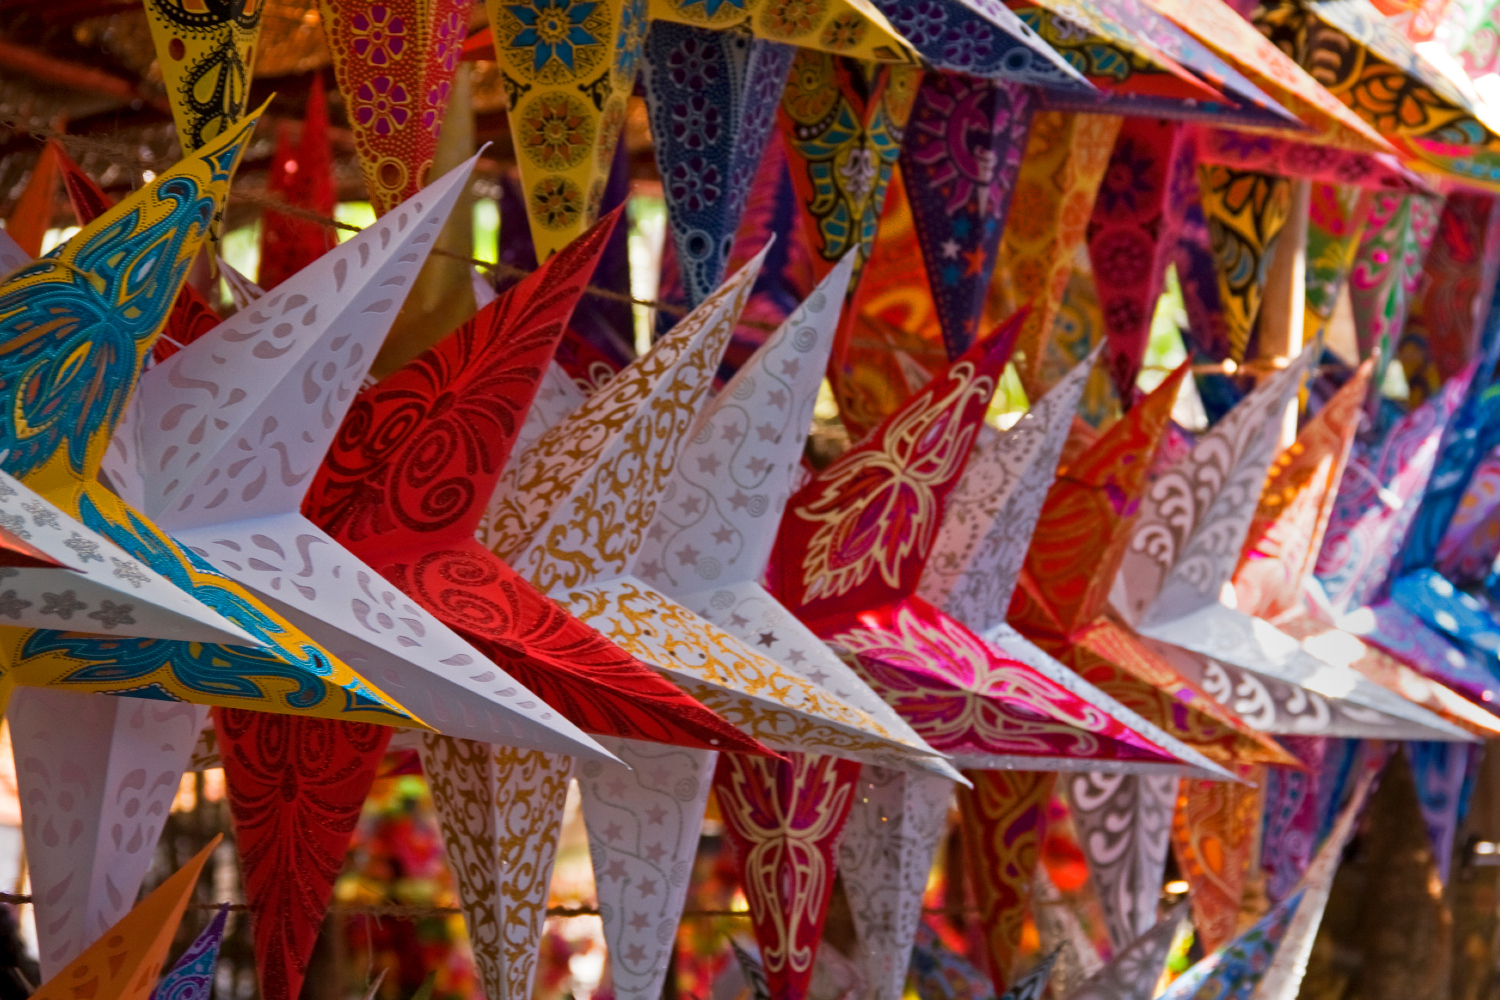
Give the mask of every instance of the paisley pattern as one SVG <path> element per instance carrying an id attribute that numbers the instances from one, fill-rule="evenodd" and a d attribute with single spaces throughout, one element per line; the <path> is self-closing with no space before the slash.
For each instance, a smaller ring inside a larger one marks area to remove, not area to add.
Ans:
<path id="1" fill-rule="evenodd" d="M 1500 555 L 1500 454 L 1493 450 L 1480 461 L 1461 498 L 1437 551 L 1435 567 L 1444 576 L 1461 586 L 1483 581 L 1488 575 L 1496 555 Z"/>
<path id="2" fill-rule="evenodd" d="M 228 912 L 228 905 L 220 908 L 204 929 L 181 955 L 175 965 L 164 975 L 151 994 L 151 1000 L 207 1000 L 211 997 L 219 951 L 223 939 Z"/>
<path id="3" fill-rule="evenodd" d="M 785 761 L 722 754 L 713 785 L 726 833 L 735 847 L 735 860 L 747 900 L 772 1000 L 793 1000 L 806 994 L 833 887 L 836 847 L 855 797 L 859 765 L 845 759 L 794 753 Z"/>
<path id="4" fill-rule="evenodd" d="M 1281 418 L 1299 388 L 1312 355 L 1309 350 L 1285 369 L 1268 378 L 1192 446 L 1185 456 L 1157 476 L 1146 490 L 1117 580 L 1116 608 L 1132 623 L 1144 628 L 1172 621 L 1215 602 L 1232 575 L 1276 450 Z"/>
<path id="5" fill-rule="evenodd" d="M 329 42 L 337 83 L 344 101 L 366 187 L 377 214 L 384 214 L 426 186 L 468 25 L 470 0 L 385 0 L 372 4 L 357 0 L 320 0 L 321 20 Z M 492 11 L 491 24 L 500 24 Z"/>
<path id="6" fill-rule="evenodd" d="M 1464 374 L 1450 380 L 1439 394 L 1394 424 L 1377 446 L 1356 449 L 1350 460 L 1351 469 L 1342 480 L 1314 571 L 1337 611 L 1356 608 L 1372 600 L 1384 583 L 1418 507 L 1416 499 L 1424 493 L 1438 457 L 1438 445 L 1463 396 L 1472 375 Z"/>
<path id="7" fill-rule="evenodd" d="M 1219 296 L 1232 360 L 1243 361 L 1257 313 L 1277 237 L 1291 210 L 1291 182 L 1285 177 L 1213 164 L 1198 167 L 1201 196 L 1219 281 Z"/>
<path id="8" fill-rule="evenodd" d="M 999 316 L 1029 305 L 1012 359 L 1029 399 L 1039 399 L 1053 386 L 1043 365 L 1050 335 L 1060 312 L 1077 248 L 1084 243 L 1088 218 L 1107 167 L 1122 120 L 1115 116 L 1039 110 L 1033 115 L 1012 198 L 1016 210 L 1008 214 L 1002 234 L 995 277 L 990 292 L 992 313 Z"/>
<path id="9" fill-rule="evenodd" d="M 688 890 L 717 760 L 716 753 L 679 747 L 652 746 L 623 740 L 609 740 L 606 747 L 625 764 L 589 760 L 581 766 L 578 777 L 600 912 L 610 963 L 610 982 L 621 1000 L 658 1000 L 672 961 L 679 920 Z"/>
<path id="10" fill-rule="evenodd" d="M 1079 365 L 1049 393 L 1036 401 L 1022 418 L 1004 433 L 982 428 L 973 456 L 948 501 L 943 522 L 916 592 L 980 634 L 1005 623 L 1014 587 L 1031 543 L 1032 533 L 1055 475 L 1060 454 L 1072 425 L 1072 419 L 1093 366 L 1091 357 Z"/>
<path id="11" fill-rule="evenodd" d="M 1366 360 L 1348 382 L 1303 427 L 1294 443 L 1274 459 L 1246 535 L 1232 581 L 1236 596 L 1236 607 L 1245 613 L 1270 620 L 1301 607 L 1303 583 L 1311 573 L 1333 511 L 1334 500 L 1358 430 L 1373 363 Z"/>
<path id="12" fill-rule="evenodd" d="M 1043 771 L 969 771 L 964 775 L 972 782 L 972 789 L 959 788 L 962 838 L 970 881 L 980 912 L 978 923 L 989 973 L 997 994 L 1010 985 L 1011 968 L 1018 949 L 1047 822 L 1047 806 L 1057 774 Z"/>
<path id="13" fill-rule="evenodd" d="M 1439 203 L 1426 195 L 1382 192 L 1375 194 L 1349 279 L 1357 338 L 1362 357 L 1380 350 L 1375 379 L 1379 383 L 1404 328 L 1407 312 L 1417 289 L 1426 255 L 1435 235 Z"/>
<path id="14" fill-rule="evenodd" d="M 950 755 L 982 755 L 1172 763 L 1176 758 L 1109 714 L 1108 710 L 1022 662 L 1006 656 L 955 621 L 919 599 L 910 598 L 897 605 L 860 613 L 858 621 L 829 635 L 829 642 L 851 655 L 860 675 L 935 748 Z"/>
<path id="15" fill-rule="evenodd" d="M 931 71 L 925 74 L 910 116 L 902 157 L 902 170 L 928 279 L 949 358 L 956 358 L 968 350 L 977 335 L 1036 100 L 1032 90 L 1020 85 Z"/>
<path id="16" fill-rule="evenodd" d="M 1091 773 L 1069 776 L 1064 779 L 1072 820 L 1087 864 L 1090 879 L 1103 910 L 1105 926 L 1115 949 L 1122 950 L 1156 924 L 1156 911 L 1164 875 L 1173 806 L 1178 792 L 1178 779 L 1171 776 L 1149 776 Z"/>
<path id="17" fill-rule="evenodd" d="M 961 475 L 1001 370 L 1011 351 L 1019 324 L 1014 319 L 974 346 L 888 418 L 860 444 L 846 453 L 791 497 L 773 556 L 770 578 L 777 596 L 807 622 L 857 606 L 872 606 L 913 591 L 941 522 L 943 503 Z"/>
<path id="18" fill-rule="evenodd" d="M 148 0 L 144 7 L 181 146 L 187 152 L 198 150 L 222 133 L 232 130 L 245 113 L 254 65 L 252 53 L 259 37 L 263 5 L 235 0 Z"/>
<path id="19" fill-rule="evenodd" d="M 923 898 L 938 844 L 947 832 L 947 821 L 954 786 L 947 778 L 868 766 L 861 769 L 847 826 L 839 843 L 837 866 L 859 939 L 859 961 L 870 982 L 874 1000 L 901 1000 L 911 962 L 913 945 L 921 922 Z"/>
<path id="20" fill-rule="evenodd" d="M 962 955 L 948 947 L 926 922 L 921 922 L 918 927 L 911 958 L 910 977 L 919 1000 L 995 1000 L 997 993 L 989 978 Z"/>
<path id="21" fill-rule="evenodd" d="M 1205 952 L 1215 952 L 1235 936 L 1241 905 L 1241 900 L 1258 839 L 1258 821 L 1262 812 L 1263 771 L 1243 770 L 1240 775 L 1251 783 L 1215 782 L 1185 779 L 1178 794 L 1171 825 L 1172 844 L 1179 868 L 1189 883 L 1195 933 L 1202 941 Z"/>
<path id="22" fill-rule="evenodd" d="M 753 178 L 770 134 L 795 48 L 735 30 L 714 30 L 659 19 L 652 24 L 645 42 L 644 79 L 656 160 L 669 210 L 668 219 L 689 307 L 696 307 L 720 284 Z"/>
<path id="23" fill-rule="evenodd" d="M 811 4 L 798 0 L 650 0 L 649 18 L 718 30 L 746 26 L 759 38 L 800 48 L 877 62 L 916 63 L 919 58 L 907 41 L 869 0 L 825 0 Z"/>
<path id="24" fill-rule="evenodd" d="M 292 717 L 232 709 L 216 709 L 214 715 L 247 900 L 254 918 L 257 970 L 261 995 L 271 1000 L 294 1000 L 298 996 L 352 833 L 393 731 L 388 727 L 323 719 Z"/>
<path id="25" fill-rule="evenodd" d="M 432 792 L 450 868 L 457 882 L 464 916 L 485 996 L 494 1000 L 524 1000 L 531 997 L 546 909 L 548 887 L 557 852 L 557 842 L 573 761 L 569 756 L 507 748 L 426 733 L 421 751 L 423 770 Z"/>
<path id="26" fill-rule="evenodd" d="M 91 992 L 95 1000 L 148 1000 L 165 963 L 179 923 L 207 860 L 223 839 L 217 834 L 198 854 L 151 893 L 57 975 L 46 982 L 31 995 L 41 1000 L 72 1000 L 80 987 Z"/>
<path id="27" fill-rule="evenodd" d="M 1088 251 L 1098 289 L 1107 337 L 1105 362 L 1120 398 L 1128 403 L 1134 398 L 1136 376 L 1143 359 L 1151 321 L 1181 220 L 1180 206 L 1186 202 L 1175 191 L 1193 184 L 1192 148 L 1185 128 L 1171 121 L 1128 117 L 1122 125 L 1094 204 L 1087 231 Z"/>
<path id="28" fill-rule="evenodd" d="M 1319 832 L 1319 799 L 1330 777 L 1323 774 L 1325 761 L 1329 759 L 1330 738 L 1317 736 L 1287 736 L 1280 741 L 1296 754 L 1304 768 L 1265 767 L 1263 818 L 1260 848 L 1260 869 L 1265 872 L 1265 894 L 1273 904 L 1281 902 L 1294 889 L 1311 862 Z"/>

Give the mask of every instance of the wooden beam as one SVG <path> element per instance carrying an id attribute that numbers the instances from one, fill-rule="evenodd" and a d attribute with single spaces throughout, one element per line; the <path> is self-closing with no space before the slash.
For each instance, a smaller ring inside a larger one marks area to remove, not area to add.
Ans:
<path id="1" fill-rule="evenodd" d="M 0 65 L 9 70 L 25 74 L 45 83 L 111 96 L 128 103 L 139 101 L 169 111 L 164 101 L 143 94 L 135 83 L 96 69 L 50 56 L 18 44 L 0 38 Z"/>

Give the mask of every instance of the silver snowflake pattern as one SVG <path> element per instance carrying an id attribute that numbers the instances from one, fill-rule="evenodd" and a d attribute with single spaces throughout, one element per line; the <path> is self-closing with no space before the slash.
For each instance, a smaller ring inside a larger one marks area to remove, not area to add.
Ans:
<path id="1" fill-rule="evenodd" d="M 150 582 L 150 578 L 139 564 L 132 561 L 111 557 L 115 567 L 113 574 L 114 576 L 127 582 L 134 588 L 138 588 Z"/>
<path id="2" fill-rule="evenodd" d="M 0 615 L 13 619 L 19 619 L 21 612 L 32 606 L 33 602 L 19 597 L 15 590 L 6 590 L 0 597 Z"/>
<path id="3" fill-rule="evenodd" d="M 76 553 L 81 561 L 86 564 L 91 561 L 104 562 L 104 556 L 99 553 L 100 546 L 98 542 L 84 537 L 75 532 L 62 544 Z"/>
<path id="4" fill-rule="evenodd" d="M 41 615 L 55 615 L 64 620 L 70 620 L 75 612 L 83 610 L 88 606 L 84 603 L 78 600 L 75 591 L 67 590 L 59 594 L 43 593 L 43 604 L 40 610 Z"/>
<path id="5" fill-rule="evenodd" d="M 0 527 L 23 540 L 29 540 L 31 536 L 23 517 L 18 514 L 3 512 L 0 516 Z"/>
<path id="6" fill-rule="evenodd" d="M 33 523 L 38 526 L 56 529 L 60 527 L 59 518 L 59 512 L 40 500 L 30 500 L 22 504 L 23 508 L 31 515 Z"/>
<path id="7" fill-rule="evenodd" d="M 102 601 L 98 610 L 88 615 L 89 619 L 99 621 L 105 629 L 113 629 L 123 625 L 132 625 L 136 623 L 133 617 L 133 604 L 117 604 L 107 599 Z"/>

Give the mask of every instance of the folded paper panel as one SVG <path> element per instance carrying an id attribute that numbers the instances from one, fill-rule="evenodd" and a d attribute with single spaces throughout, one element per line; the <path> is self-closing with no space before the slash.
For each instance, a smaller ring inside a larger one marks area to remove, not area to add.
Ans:
<path id="1" fill-rule="evenodd" d="M 215 914 L 209 923 L 182 954 L 176 963 L 162 978 L 151 995 L 151 1000 L 210 1000 L 214 984 L 218 957 L 223 940 L 229 908 L 225 903 Z"/>
<path id="2" fill-rule="evenodd" d="M 1035 91 L 1018 83 L 973 79 L 956 74 L 930 71 L 924 75 L 908 120 L 902 155 L 902 171 L 929 284 L 949 358 L 956 358 L 966 351 L 978 335 L 999 246 L 1036 103 Z M 970 164 L 989 164 L 977 172 Z"/>
<path id="3" fill-rule="evenodd" d="M 1094 364 L 1097 348 L 1007 430 L 982 429 L 967 468 L 946 503 L 945 515 L 916 592 L 979 633 L 1003 624 L 1015 585 L 1071 426 L 1073 417 Z"/>
<path id="4" fill-rule="evenodd" d="M 220 708 L 214 715 L 247 900 L 254 918 L 257 974 L 261 994 L 271 1000 L 293 1000 L 299 995 L 350 839 L 392 733 L 389 727 L 316 718 L 300 718 Z"/>
<path id="5" fill-rule="evenodd" d="M 1302 429 L 1293 445 L 1276 456 L 1246 534 L 1232 582 L 1236 596 L 1236 607 L 1248 614 L 1271 619 L 1300 607 L 1303 582 L 1311 573 L 1332 512 L 1334 500 L 1358 430 L 1374 362 L 1367 360 Z"/>
<path id="6" fill-rule="evenodd" d="M 1148 931 L 1117 952 L 1107 964 L 1070 994 L 1068 1000 L 1153 1000 L 1157 992 L 1157 987 L 1164 973 L 1172 946 L 1188 916 L 1187 905 L 1185 901 L 1176 905 Z"/>
<path id="7" fill-rule="evenodd" d="M 483 992 L 492 1000 L 524 1000 L 531 997 L 546 911 L 548 887 L 556 857 L 564 804 L 574 761 L 569 756 L 508 748 L 426 733 L 421 752 L 423 769 L 432 792 L 450 867 L 454 874 Z"/>
<path id="8" fill-rule="evenodd" d="M 1218 283 L 1224 331 L 1229 340 L 1231 361 L 1242 362 L 1255 323 L 1276 240 L 1292 209 L 1292 193 L 1290 179 L 1269 173 L 1212 163 L 1198 166 L 1198 175 L 1202 208 L 1207 220 Z"/>
<path id="9" fill-rule="evenodd" d="M 1374 194 L 1351 186 L 1315 183 L 1311 186 L 1306 261 L 1304 336 L 1309 337 L 1325 333 L 1347 282 L 1367 221 Z"/>
<path id="10" fill-rule="evenodd" d="M 690 308 L 695 307 L 721 283 L 752 180 L 773 127 L 795 47 L 733 30 L 718 30 L 655 19 L 645 39 L 643 74 L 658 170 L 669 209 L 669 226 Z"/>
<path id="11" fill-rule="evenodd" d="M 1445 885 L 1448 881 L 1454 852 L 1455 837 L 1467 811 L 1467 799 L 1476 779 L 1480 748 L 1474 745 L 1431 742 L 1409 742 L 1404 748 L 1417 790 L 1420 810 L 1440 879 Z"/>
<path id="12" fill-rule="evenodd" d="M 1358 344 L 1363 357 L 1379 350 L 1375 380 L 1381 381 L 1385 365 L 1393 358 L 1406 321 L 1407 313 L 1422 275 L 1422 266 L 1436 233 L 1440 201 L 1427 195 L 1377 192 L 1374 196 L 1348 281 Z"/>
<path id="13" fill-rule="evenodd" d="M 1408 329 L 1403 332 L 1403 341 L 1422 344 L 1422 375 L 1408 374 L 1408 386 L 1416 385 L 1423 398 L 1437 391 L 1441 383 L 1462 371 L 1476 356 L 1481 347 L 1481 326 L 1494 294 L 1496 251 L 1500 249 L 1500 213 L 1494 210 L 1494 198 L 1477 192 L 1454 190 L 1447 194 L 1438 222 L 1436 235 L 1426 258 L 1419 295 L 1408 313 Z"/>
<path id="14" fill-rule="evenodd" d="M 183 0 L 147 0 L 145 12 L 179 140 L 184 151 L 195 151 L 234 126 L 245 114 L 254 66 L 253 54 L 260 34 L 263 4 L 206 4 Z"/>
<path id="15" fill-rule="evenodd" d="M 80 990 L 99 1000 L 149 1000 L 163 968 L 179 924 L 205 863 L 223 839 L 217 834 L 204 848 L 111 927 L 56 975 L 44 982 L 31 995 L 42 1000 L 75 1000 Z"/>
<path id="16" fill-rule="evenodd" d="M 859 766 L 850 760 L 793 752 L 786 761 L 721 754 L 713 786 L 726 832 L 734 845 L 742 889 L 746 894 L 771 1000 L 797 1000 L 806 995 L 833 888 L 837 845 L 856 795 Z"/>
<path id="17" fill-rule="evenodd" d="M 1500 454 L 1492 451 L 1479 462 L 1455 510 L 1438 548 L 1434 565 L 1443 575 L 1462 587 L 1487 579 L 1496 556 L 1500 554 Z"/>
<path id="18" fill-rule="evenodd" d="M 1055 773 L 1040 771 L 974 771 L 966 774 L 974 787 L 958 791 L 964 852 L 968 858 L 969 881 L 979 906 L 982 947 L 991 980 L 998 994 L 1011 984 L 1011 965 L 1019 948 L 1033 876 L 1038 864 L 1047 821 L 1047 806 L 1055 781 Z"/>
<path id="19" fill-rule="evenodd" d="M 1174 777 L 1091 773 L 1064 777 L 1064 784 L 1077 837 L 1088 866 L 1089 877 L 1102 908 L 1106 929 L 1116 951 L 1122 950 L 1156 924 L 1157 905 L 1164 876 L 1173 810 L 1180 782 Z"/>
<path id="20" fill-rule="evenodd" d="M 1350 185 L 1363 189 L 1405 192 L 1424 192 L 1429 190 L 1428 182 L 1393 155 L 1382 153 L 1365 153 L 1305 142 L 1273 134 L 1256 134 L 1222 128 L 1200 126 L 1195 128 L 1199 162 L 1306 179 L 1327 184 Z"/>
<path id="21" fill-rule="evenodd" d="M 1120 398 L 1128 404 L 1133 398 L 1136 377 L 1143 359 L 1149 328 L 1181 219 L 1182 201 L 1175 192 L 1186 187 L 1194 169 L 1190 133 L 1182 126 L 1166 120 L 1131 118 L 1122 123 L 1088 226 L 1088 252 L 1096 280 L 1107 334 L 1105 360 Z"/>
<path id="22" fill-rule="evenodd" d="M 870 0 L 833 0 L 810 11 L 788 0 L 743 0 L 736 2 L 685 0 L 650 0 L 649 18 L 718 30 L 747 26 L 755 37 L 802 48 L 879 62 L 916 64 L 920 60 L 912 46 Z"/>
<path id="23" fill-rule="evenodd" d="M 1395 153 L 1395 149 L 1375 130 L 1273 44 L 1223 0 L 1146 0 L 1154 9 L 1171 19 L 1245 74 L 1253 82 L 1312 129 L 1320 143 L 1363 152 Z"/>
<path id="24" fill-rule="evenodd" d="M 1392 566 L 1436 464 L 1439 444 L 1448 424 L 1459 407 L 1473 373 L 1472 369 L 1448 381 L 1441 392 L 1394 424 L 1375 448 L 1357 448 L 1343 477 L 1314 570 L 1335 611 L 1344 612 L 1360 607 L 1376 597 Z"/>
<path id="25" fill-rule="evenodd" d="M 943 504 L 962 474 L 999 377 L 1019 331 L 1019 316 L 982 338 L 857 444 L 802 488 L 788 501 L 769 575 L 774 593 L 817 631 L 820 617 L 845 618 L 862 608 L 877 606 L 914 593 L 942 520 Z"/>
<path id="26" fill-rule="evenodd" d="M 346 106 L 361 170 L 377 214 L 384 214 L 427 185 L 468 23 L 470 0 L 389 0 L 373 5 L 346 0 L 325 0 L 319 6 L 338 85 Z"/>
<path id="27" fill-rule="evenodd" d="M 622 763 L 586 762 L 578 772 L 583 814 L 587 828 L 596 890 L 610 964 L 610 982 L 623 1000 L 657 1000 L 668 975 L 718 757 L 714 751 L 605 739 L 604 744 Z"/>
<path id="28" fill-rule="evenodd" d="M 872 0 L 891 24 L 932 69 L 990 80 L 1002 80 L 1071 92 L 1091 92 L 1091 87 L 1070 61 L 1010 8 L 993 0 L 943 0 L 920 9 L 897 0 Z"/>
<path id="29" fill-rule="evenodd" d="M 198 706 L 130 698 L 114 698 L 48 689 L 23 689 L 12 695 L 7 709 L 31 885 L 36 896 L 38 959 L 44 980 L 57 975 L 127 913 L 153 861 L 158 840 L 208 710 Z"/>
<path id="30" fill-rule="evenodd" d="M 1179 868 L 1189 884 L 1195 934 L 1202 940 L 1205 953 L 1215 951 L 1234 938 L 1241 910 L 1241 902 L 1258 841 L 1262 807 L 1263 773 L 1246 770 L 1246 783 L 1185 780 L 1180 785 L 1171 824 L 1172 845 Z"/>
<path id="31" fill-rule="evenodd" d="M 196 252 L 213 225 L 237 162 L 255 126 L 252 117 L 227 130 L 120 204 L 110 208 L 49 257 L 17 272 L 0 288 L 6 319 L 0 338 L 7 346 L 0 364 L 12 373 L 10 386 L 51 384 L 48 393 L 15 400 L 12 420 L 0 433 L 8 447 L 7 471 L 245 631 L 269 651 L 261 654 L 243 646 L 203 646 L 178 642 L 97 640 L 64 633 L 13 631 L 14 681 L 48 687 L 66 677 L 75 691 L 156 691 L 175 699 L 288 712 L 410 721 L 410 715 L 229 580 L 209 570 L 97 480 L 101 461 L 144 358 L 160 332 Z M 27 407 L 51 408 L 67 398 L 67 411 L 48 416 Z M 90 373 L 82 383 L 68 373 Z"/>
<path id="32" fill-rule="evenodd" d="M 1330 760 L 1330 738 L 1321 736 L 1284 737 L 1282 742 L 1297 755 L 1304 769 L 1273 767 L 1265 768 L 1263 818 L 1258 868 L 1263 872 L 1266 897 L 1273 904 L 1281 902 L 1293 890 L 1310 863 L 1317 848 L 1320 795 L 1326 793 L 1330 776 L 1325 775 L 1325 766 Z"/>
<path id="33" fill-rule="evenodd" d="M 945 836 L 954 783 L 940 776 L 866 767 L 861 770 L 847 826 L 839 843 L 837 865 L 859 940 L 859 960 L 877 1000 L 900 1000 L 912 960 L 912 951 L 922 914 L 922 905 L 938 843 Z"/>
<path id="34" fill-rule="evenodd" d="M 1454 691 L 1489 713 L 1488 705 L 1500 696 L 1500 676 L 1490 664 L 1489 657 L 1480 655 L 1470 646 L 1456 641 L 1395 600 L 1385 599 L 1341 618 L 1342 630 L 1361 642 L 1377 648 L 1431 680 Z M 1314 635 L 1323 635 L 1308 624 L 1303 627 Z M 1348 645 L 1340 636 L 1338 646 Z"/>
<path id="35" fill-rule="evenodd" d="M 1006 218 L 991 297 L 994 316 L 1006 315 L 1009 310 L 1029 305 L 1013 358 L 1022 386 L 1030 399 L 1039 399 L 1052 386 L 1043 373 L 1045 346 L 1062 305 L 1076 250 L 1085 240 L 1089 215 L 1106 170 L 1122 119 L 1111 115 L 1041 110 L 1035 112 L 1016 180 L 1016 195 L 1027 210 Z M 994 310 L 997 295 L 1004 295 L 1005 311 Z"/>

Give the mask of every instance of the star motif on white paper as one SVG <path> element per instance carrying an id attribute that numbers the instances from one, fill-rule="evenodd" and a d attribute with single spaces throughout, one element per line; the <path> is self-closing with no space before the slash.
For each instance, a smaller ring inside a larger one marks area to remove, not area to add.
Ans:
<path id="1" fill-rule="evenodd" d="M 730 617 L 730 622 L 733 627 L 742 628 L 750 623 L 748 619 L 737 613 L 732 613 Z"/>
<path id="2" fill-rule="evenodd" d="M 657 865 L 666 854 L 666 850 L 660 843 L 656 843 L 649 846 L 644 853 L 648 861 Z"/>
<path id="3" fill-rule="evenodd" d="M 760 456 L 756 456 L 747 463 L 747 467 L 751 474 L 758 477 L 770 468 L 770 464 L 767 460 Z"/>
<path id="4" fill-rule="evenodd" d="M 655 522 L 648 531 L 648 538 L 653 541 L 662 541 L 666 535 L 666 527 L 659 522 Z"/>
<path id="5" fill-rule="evenodd" d="M 611 861 L 607 867 L 604 874 L 607 879 L 618 881 L 623 879 L 627 875 L 625 863 L 618 858 Z"/>
<path id="6" fill-rule="evenodd" d="M 697 458 L 699 472 L 708 475 L 713 475 L 717 474 L 721 461 L 716 455 L 709 455 Z"/>
<path id="7" fill-rule="evenodd" d="M 961 249 L 959 245 L 956 241 L 950 239 L 943 242 L 940 246 L 941 254 L 944 259 L 957 259 Z"/>
<path id="8" fill-rule="evenodd" d="M 778 429 L 769 423 L 764 423 L 756 428 L 756 432 L 760 442 L 773 442 L 777 441 L 779 437 L 779 433 Z"/>
<path id="9" fill-rule="evenodd" d="M 642 578 L 649 581 L 656 581 L 663 575 L 664 569 L 658 561 L 654 560 L 647 560 L 642 562 L 639 568 L 639 573 Z"/>
<path id="10" fill-rule="evenodd" d="M 640 884 L 639 889 L 640 893 L 643 897 L 654 896 L 657 892 L 656 880 L 652 879 L 643 879 Z"/>
<path id="11" fill-rule="evenodd" d="M 679 505 L 685 517 L 695 515 L 701 512 L 702 502 L 702 498 L 698 496 L 691 496 L 681 501 Z"/>
<path id="12" fill-rule="evenodd" d="M 666 810 L 659 805 L 655 805 L 646 810 L 649 825 L 663 825 L 666 817 Z"/>
<path id="13" fill-rule="evenodd" d="M 768 402 L 772 405 L 785 410 L 787 403 L 787 392 L 783 389 L 779 388 L 768 392 Z"/>
<path id="14" fill-rule="evenodd" d="M 795 666 L 801 665 L 807 658 L 803 651 L 794 649 L 787 654 L 788 661 Z"/>
<path id="15" fill-rule="evenodd" d="M 617 823 L 611 823 L 606 828 L 602 835 L 607 840 L 613 843 L 619 840 L 623 835 L 622 827 Z"/>
<path id="16" fill-rule="evenodd" d="M 643 948 L 638 944 L 631 944 L 626 950 L 627 960 L 633 963 L 645 962 L 647 956 Z"/>
<path id="17" fill-rule="evenodd" d="M 737 489 L 735 493 L 729 498 L 730 506 L 737 511 L 747 508 L 751 498 L 742 491 Z"/>
<path id="18" fill-rule="evenodd" d="M 685 566 L 691 566 L 696 564 L 702 554 L 690 544 L 685 546 L 676 553 L 680 565 Z"/>
<path id="19" fill-rule="evenodd" d="M 722 438 L 732 444 L 737 443 L 743 437 L 743 433 L 738 427 L 733 424 L 728 424 L 723 429 L 722 434 Z"/>
<path id="20" fill-rule="evenodd" d="M 798 359 L 793 359 L 782 362 L 782 376 L 789 378 L 794 378 L 798 375 L 800 368 L 800 363 Z"/>
<path id="21" fill-rule="evenodd" d="M 645 913 L 637 911 L 633 913 L 628 922 L 632 929 L 639 931 L 643 931 L 647 929 L 649 925 L 649 919 Z"/>
<path id="22" fill-rule="evenodd" d="M 722 526 L 713 532 L 713 537 L 716 543 L 722 545 L 732 543 L 734 536 L 734 531 L 727 526 Z"/>
<path id="23" fill-rule="evenodd" d="M 771 648 L 777 640 L 774 631 L 768 630 L 758 636 L 757 643 L 765 648 Z"/>

